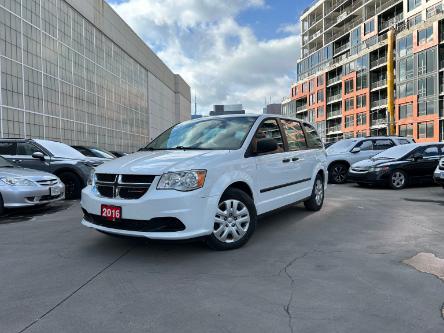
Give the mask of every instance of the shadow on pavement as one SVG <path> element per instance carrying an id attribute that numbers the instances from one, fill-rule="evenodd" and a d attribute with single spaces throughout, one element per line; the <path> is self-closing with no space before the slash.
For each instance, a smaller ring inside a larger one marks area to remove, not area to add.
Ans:
<path id="1" fill-rule="evenodd" d="M 25 222 L 30 220 L 35 217 L 53 214 L 67 209 L 78 201 L 65 200 L 50 204 L 32 207 L 26 208 L 7 209 L 5 213 L 0 216 L 0 224 L 8 224 L 12 223 Z"/>

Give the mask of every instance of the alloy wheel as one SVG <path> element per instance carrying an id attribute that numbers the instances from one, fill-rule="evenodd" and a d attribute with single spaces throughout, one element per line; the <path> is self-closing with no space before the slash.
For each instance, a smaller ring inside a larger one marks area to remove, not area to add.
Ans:
<path id="1" fill-rule="evenodd" d="M 342 165 L 336 165 L 333 169 L 332 176 L 333 174 L 333 178 L 337 183 L 341 183 L 345 182 L 346 178 L 346 174 L 347 172 L 346 168 Z"/>
<path id="2" fill-rule="evenodd" d="M 405 176 L 404 174 L 398 171 L 397 171 L 393 173 L 391 179 L 392 183 L 395 188 L 402 188 L 404 185 L 406 181 Z"/>
<path id="3" fill-rule="evenodd" d="M 315 188 L 315 200 L 318 205 L 321 205 L 323 201 L 324 195 L 324 188 L 323 183 L 321 179 L 317 179 L 316 181 Z"/>
<path id="4" fill-rule="evenodd" d="M 246 234 L 248 230 L 250 222 L 250 213 L 245 204 L 238 200 L 225 200 L 220 203 L 216 214 L 213 233 L 218 240 L 225 243 L 233 243 L 243 238 Z"/>

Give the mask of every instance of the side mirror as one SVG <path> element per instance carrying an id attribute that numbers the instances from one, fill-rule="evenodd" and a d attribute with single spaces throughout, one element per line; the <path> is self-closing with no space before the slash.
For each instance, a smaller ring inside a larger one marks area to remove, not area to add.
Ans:
<path id="1" fill-rule="evenodd" d="M 257 147 L 255 153 L 260 154 L 264 154 L 272 152 L 277 150 L 278 148 L 278 144 L 276 140 L 270 138 L 266 138 L 264 139 L 258 140 L 257 145 Z"/>
<path id="2" fill-rule="evenodd" d="M 32 158 L 38 159 L 43 161 L 45 158 L 44 159 L 44 154 L 41 152 L 35 152 L 32 154 Z"/>
<path id="3" fill-rule="evenodd" d="M 360 147 L 356 147 L 352 149 L 351 152 L 352 153 L 354 153 L 355 154 L 360 152 L 361 150 L 361 148 Z"/>
<path id="4" fill-rule="evenodd" d="M 414 153 L 412 157 L 413 160 L 416 161 L 422 160 L 424 157 L 421 153 Z"/>

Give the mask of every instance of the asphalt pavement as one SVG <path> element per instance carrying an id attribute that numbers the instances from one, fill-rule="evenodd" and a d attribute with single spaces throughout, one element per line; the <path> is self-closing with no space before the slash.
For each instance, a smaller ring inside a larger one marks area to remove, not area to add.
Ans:
<path id="1" fill-rule="evenodd" d="M 340 186 L 329 186 L 323 211 L 316 213 L 306 212 L 300 204 L 263 217 L 252 239 L 243 249 L 227 252 L 213 252 L 200 243 L 157 242 L 109 237 L 80 225 L 81 213 L 78 201 L 62 202 L 50 207 L 25 211 L 13 211 L 0 218 L 0 332 L 76 332 L 194 332 L 421 332 L 443 332 L 444 282 L 433 275 L 420 272 L 402 262 L 422 252 L 431 253 L 444 259 L 444 190 L 439 187 L 426 187 L 395 191 L 384 189 L 364 189 L 351 184 Z"/>

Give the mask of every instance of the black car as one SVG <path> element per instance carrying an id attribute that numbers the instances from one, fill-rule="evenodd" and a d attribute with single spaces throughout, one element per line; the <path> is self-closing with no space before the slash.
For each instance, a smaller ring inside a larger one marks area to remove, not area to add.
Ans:
<path id="1" fill-rule="evenodd" d="M 439 162 L 440 158 L 444 156 L 444 143 L 426 143 L 424 144 L 409 144 L 393 147 L 377 155 L 370 159 L 353 164 L 349 170 L 348 179 L 363 186 L 368 185 L 388 185 L 394 189 L 404 189 L 408 184 L 421 183 L 428 181 L 433 182 L 433 174 Z"/>

